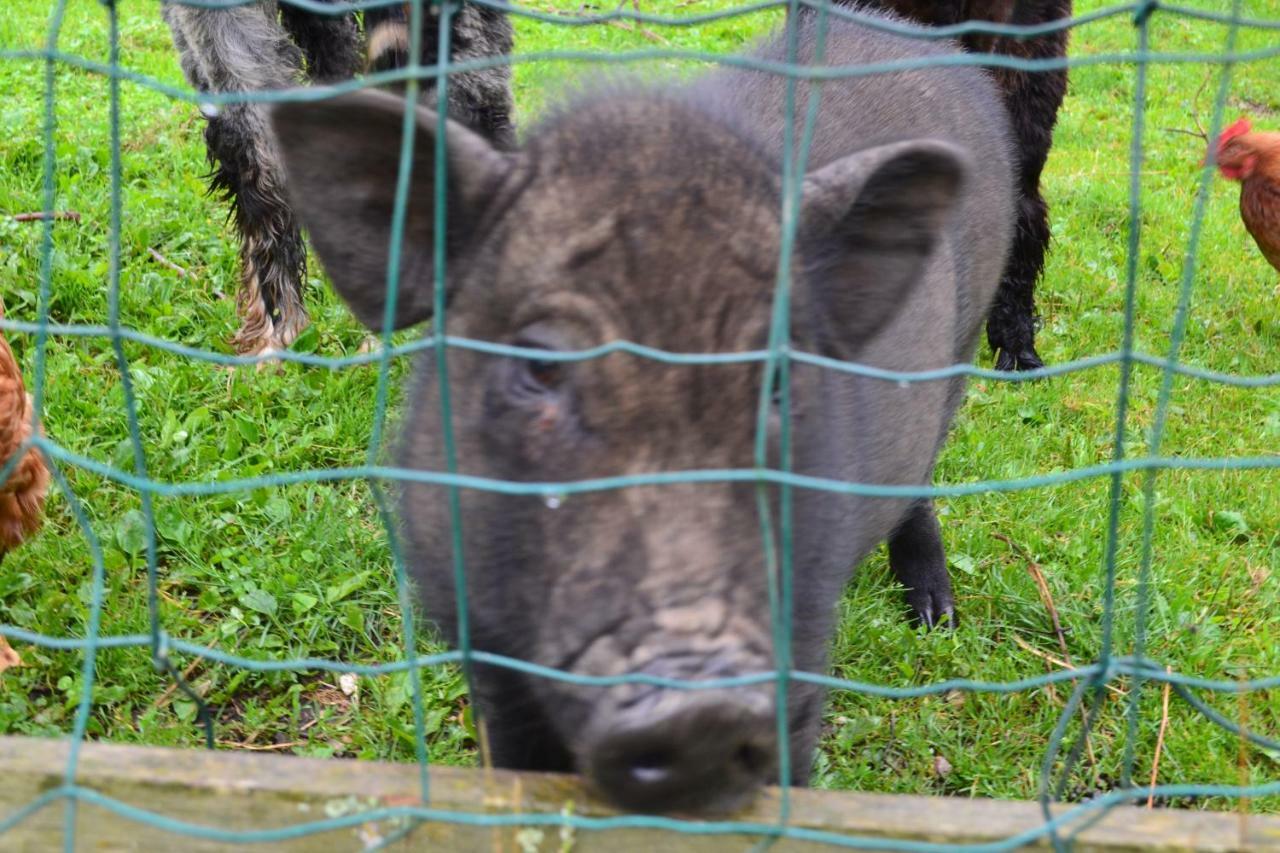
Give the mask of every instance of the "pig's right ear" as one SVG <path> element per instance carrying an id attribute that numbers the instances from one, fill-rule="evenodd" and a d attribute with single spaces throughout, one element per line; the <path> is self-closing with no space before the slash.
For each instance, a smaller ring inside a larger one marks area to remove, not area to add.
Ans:
<path id="1" fill-rule="evenodd" d="M 385 313 L 391 227 L 403 134 L 404 98 L 379 91 L 359 91 L 316 102 L 281 102 L 269 111 L 285 170 L 288 190 L 294 209 L 334 285 L 358 319 L 374 330 L 382 330 Z M 430 317 L 433 303 L 433 257 L 435 157 L 438 118 L 436 113 L 420 107 L 416 109 L 412 168 L 400 261 L 400 276 L 393 328 L 400 329 Z M 449 250 L 457 250 L 509 167 L 509 158 L 493 149 L 483 138 L 451 120 L 446 131 Z"/>
<path id="2" fill-rule="evenodd" d="M 799 238 L 810 289 L 827 341 L 846 356 L 885 325 L 909 297 L 925 271 L 926 264 L 949 223 L 968 172 L 967 155 L 951 144 L 932 140 L 912 140 L 866 149 L 823 166 L 806 176 L 803 186 Z"/>

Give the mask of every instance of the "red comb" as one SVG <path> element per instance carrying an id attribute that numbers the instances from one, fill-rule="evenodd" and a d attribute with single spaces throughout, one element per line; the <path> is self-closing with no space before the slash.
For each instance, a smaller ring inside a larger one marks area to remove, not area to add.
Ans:
<path id="1" fill-rule="evenodd" d="M 1245 134 L 1250 132 L 1252 128 L 1251 124 L 1247 117 L 1242 117 L 1223 130 L 1219 138 L 1218 144 L 1220 149 L 1222 145 L 1231 139 Z"/>

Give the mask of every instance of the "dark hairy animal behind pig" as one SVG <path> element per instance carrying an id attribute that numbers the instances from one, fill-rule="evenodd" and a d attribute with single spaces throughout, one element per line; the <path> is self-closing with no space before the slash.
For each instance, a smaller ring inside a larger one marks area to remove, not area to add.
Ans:
<path id="1" fill-rule="evenodd" d="M 521 149 L 502 153 L 460 124 L 447 125 L 449 333 L 557 353 L 624 339 L 683 353 L 755 350 L 766 346 L 781 240 L 780 158 L 785 124 L 783 79 L 751 70 L 720 70 L 688 85 L 620 84 L 576 98 L 533 128 Z M 1004 265 L 1013 227 L 1013 160 L 998 92 L 983 72 L 953 66 L 825 82 L 798 210 L 791 337 L 797 350 L 915 372 L 969 360 Z M 459 493 L 471 647 L 589 676 L 653 675 L 700 681 L 772 670 L 775 660 L 755 483 L 699 482 L 577 493 L 559 501 L 466 488 Z M 761 364 L 669 365 L 620 353 L 583 361 L 506 357 L 450 348 L 447 367 L 460 472 L 526 483 L 753 465 Z M 473 685 L 496 765 L 514 768 L 584 772 L 607 798 L 629 810 L 714 813 L 735 807 L 778 776 L 774 684 L 683 691 L 639 684 L 588 687 L 478 664 Z M 363 322 L 381 329 L 402 106 L 394 97 L 368 93 L 275 108 L 291 193 L 336 287 Z M 859 561 L 884 540 L 915 617 L 930 623 L 955 614 L 939 530 L 931 501 L 861 497 L 800 488 L 794 492 L 793 652 L 796 669 L 822 671 L 842 589 Z M 963 389 L 962 379 L 900 384 L 797 364 L 792 369 L 793 469 L 804 474 L 866 483 L 926 485 Z M 408 558 L 430 618 L 457 640 L 449 503 L 440 485 L 404 484 L 400 510 Z M 432 310 L 435 115 L 420 108 L 395 325 L 421 322 Z M 409 469 L 446 470 L 436 356 L 428 349 L 414 373 L 399 460 Z M 913 42 L 832 20 L 825 62 L 842 66 L 954 52 L 956 46 Z M 806 781 L 819 730 L 823 691 L 792 682 L 787 711 L 793 780 Z M 800 62 L 814 62 L 815 18 L 799 15 Z M 775 406 L 768 427 L 770 464 L 777 465 L 783 412 Z M 759 55 L 781 62 L 787 49 L 778 36 Z"/>
<path id="2" fill-rule="evenodd" d="M 999 66 L 989 69 L 996 80 L 1009 116 L 1015 151 L 1016 225 L 1009 260 L 987 320 L 987 338 L 999 370 L 1033 370 L 1044 366 L 1034 342 L 1038 322 L 1034 297 L 1037 282 L 1042 273 L 1051 236 L 1048 206 L 1041 192 L 1041 177 L 1049 155 L 1057 116 L 1067 91 L 1068 73 L 1066 67 L 1031 71 Z M 915 21 L 935 26 L 950 26 L 972 20 L 1024 26 L 1039 25 L 1072 17 L 1072 0 L 866 0 L 867 4 L 900 13 Z M 1061 29 L 1032 38 L 1018 38 L 973 32 L 963 35 L 961 44 L 967 51 L 1008 56 L 1025 60 L 1042 60 L 1066 57 L 1069 30 Z"/>
<path id="3" fill-rule="evenodd" d="M 235 303 L 242 324 L 232 343 L 239 353 L 257 355 L 288 348 L 309 322 L 303 298 L 306 279 L 306 252 L 299 224 L 284 195 L 282 167 L 260 102 L 232 102 L 208 113 L 205 134 L 212 190 L 229 201 L 240 243 L 240 282 Z M 187 5 L 172 1 L 161 6 L 188 82 L 200 92 L 229 93 L 282 89 L 307 81 L 332 85 L 356 74 L 363 51 L 354 13 L 328 14 L 270 0 L 242 0 L 222 5 Z M 448 113 L 503 148 L 513 144 L 510 67 L 503 64 L 453 75 L 448 88 Z M 457 62 L 510 54 L 513 26 L 501 10 L 468 3 L 459 7 L 450 19 L 451 60 Z M 372 70 L 388 70 L 408 66 L 409 18 L 405 6 L 383 6 L 363 12 L 369 38 L 367 58 Z M 421 23 L 422 64 L 435 63 L 441 18 L 438 7 L 425 3 Z M 423 81 L 421 96 L 430 103 L 436 102 L 434 81 Z"/>

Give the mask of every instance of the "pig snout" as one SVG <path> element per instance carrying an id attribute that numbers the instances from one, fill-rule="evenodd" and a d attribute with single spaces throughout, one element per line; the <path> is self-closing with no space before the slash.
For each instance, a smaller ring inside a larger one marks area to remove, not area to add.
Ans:
<path id="1" fill-rule="evenodd" d="M 771 685 L 721 689 L 652 689 L 624 707 L 599 707 L 593 717 L 584 742 L 582 768 L 607 798 L 625 809 L 646 812 L 724 813 L 741 805 L 763 785 L 776 781 L 777 755 L 777 723 Z"/>

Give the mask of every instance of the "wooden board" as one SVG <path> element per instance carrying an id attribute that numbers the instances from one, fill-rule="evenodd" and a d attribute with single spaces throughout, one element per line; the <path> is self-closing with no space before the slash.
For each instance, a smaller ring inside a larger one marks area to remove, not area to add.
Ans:
<path id="1" fill-rule="evenodd" d="M 352 818 L 373 808 L 418 806 L 419 775 L 416 765 L 302 758 L 242 752 L 167 749 L 90 743 L 81 748 L 77 783 L 113 799 L 176 821 L 227 831 L 277 829 L 328 818 Z M 946 845 L 998 842 L 1042 825 L 1040 806 L 1028 802 L 794 790 L 790 825 L 806 830 L 889 839 L 928 841 Z M 408 835 L 384 848 L 394 850 L 505 851 L 606 851 L 614 853 L 667 850 L 745 851 L 755 839 L 748 835 L 680 834 L 653 828 L 592 829 L 521 825 L 494 828 L 432 820 L 413 826 Z M 1077 838 L 1076 851 L 1280 851 L 1280 818 L 1172 810 L 1148 810 L 1128 805 L 1118 807 Z M 430 809 L 474 814 L 561 813 L 566 809 L 579 816 L 606 817 L 615 814 L 587 792 L 577 777 L 440 767 L 430 771 Z M 66 741 L 0 736 L 0 823 L 42 795 L 63 785 L 69 746 Z M 77 851 L 203 851 L 237 849 L 233 840 L 199 840 L 147 825 L 83 800 L 75 809 Z M 404 818 L 360 823 L 297 838 L 251 845 L 245 850 L 356 851 L 393 837 Z M 61 850 L 68 799 L 60 798 L 0 835 L 0 852 Z M 777 821 L 778 790 L 769 790 L 734 820 L 766 824 Z M 790 837 L 770 848 L 781 851 L 833 850 L 839 848 Z"/>

